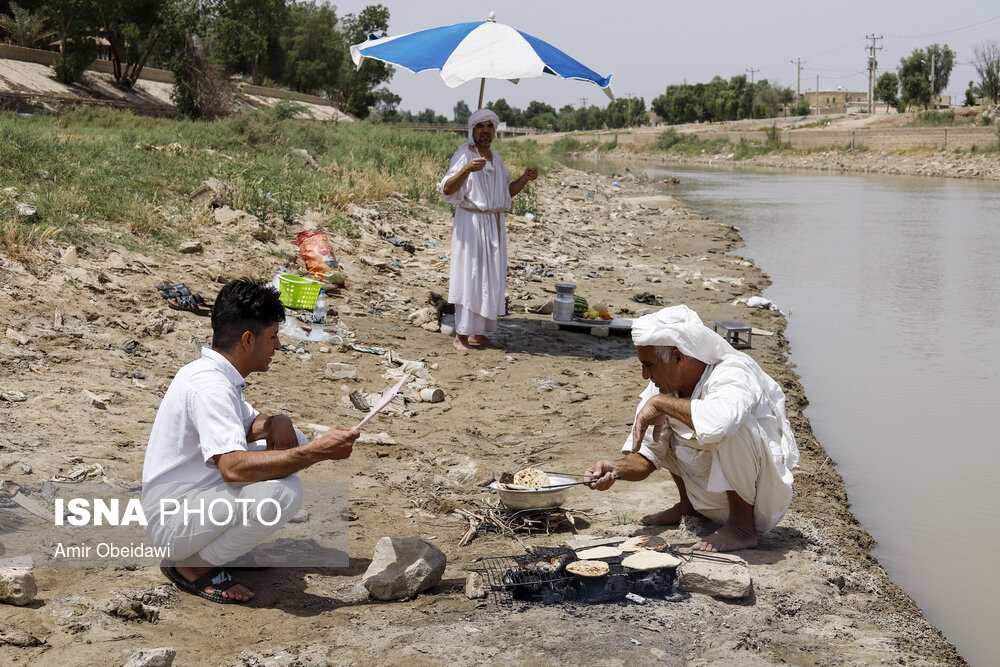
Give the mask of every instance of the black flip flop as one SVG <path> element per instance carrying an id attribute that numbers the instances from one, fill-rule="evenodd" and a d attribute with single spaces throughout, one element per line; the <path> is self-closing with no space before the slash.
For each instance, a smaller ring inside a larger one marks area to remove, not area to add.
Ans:
<path id="1" fill-rule="evenodd" d="M 221 596 L 222 592 L 238 584 L 224 568 L 217 567 L 202 575 L 193 581 L 189 581 L 182 576 L 173 565 L 160 568 L 172 582 L 181 590 L 220 604 L 243 604 L 247 601 Z M 208 593 L 203 589 L 212 586 L 213 593 Z"/>

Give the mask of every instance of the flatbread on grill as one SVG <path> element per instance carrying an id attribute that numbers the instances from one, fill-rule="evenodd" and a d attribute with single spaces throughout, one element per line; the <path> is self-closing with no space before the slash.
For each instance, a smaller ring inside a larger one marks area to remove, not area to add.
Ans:
<path id="1" fill-rule="evenodd" d="M 584 560 L 579 560 L 568 564 L 566 567 L 566 571 L 579 576 L 588 577 L 600 577 L 608 574 L 610 570 L 608 563 L 602 561 Z"/>
<path id="2" fill-rule="evenodd" d="M 623 553 L 619 548 L 611 546 L 598 546 L 592 548 L 581 550 L 576 552 L 576 556 L 582 560 L 590 560 L 617 557 Z"/>
<path id="3" fill-rule="evenodd" d="M 548 476 L 543 472 L 535 468 L 530 467 L 514 473 L 512 482 L 503 484 L 506 489 L 515 490 L 539 490 L 550 486 Z"/>
<path id="4" fill-rule="evenodd" d="M 633 554 L 628 556 L 622 560 L 622 565 L 627 568 L 637 570 L 650 570 L 654 569 L 676 567 L 681 564 L 681 560 L 672 554 L 645 549 L 643 549 Z"/>
<path id="5" fill-rule="evenodd" d="M 642 535 L 629 538 L 620 545 L 621 552 L 637 552 L 642 549 L 659 550 L 668 546 L 668 542 L 664 538 L 654 535 Z"/>

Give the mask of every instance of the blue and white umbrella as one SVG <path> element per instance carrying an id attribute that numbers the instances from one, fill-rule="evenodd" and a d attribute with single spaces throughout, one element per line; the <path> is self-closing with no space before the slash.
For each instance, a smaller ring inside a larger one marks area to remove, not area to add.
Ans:
<path id="1" fill-rule="evenodd" d="M 350 47 L 351 55 L 356 66 L 360 67 L 366 58 L 382 61 L 416 73 L 438 68 L 447 87 L 456 87 L 475 78 L 482 79 L 479 104 L 481 108 L 485 78 L 506 79 L 516 83 L 523 78 L 539 77 L 544 73 L 566 78 L 594 82 L 614 101 L 610 85 L 611 75 L 603 77 L 544 41 L 503 24 L 495 23 L 492 11 L 487 21 L 456 24 L 370 40 Z"/>

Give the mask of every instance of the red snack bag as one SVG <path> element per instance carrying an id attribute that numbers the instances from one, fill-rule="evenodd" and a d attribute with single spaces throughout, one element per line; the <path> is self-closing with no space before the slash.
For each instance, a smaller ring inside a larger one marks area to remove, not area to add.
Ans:
<path id="1" fill-rule="evenodd" d="M 325 232 L 314 230 L 306 230 L 298 233 L 293 244 L 298 245 L 302 257 L 310 274 L 317 280 L 329 282 L 335 285 L 344 286 L 345 280 L 341 268 L 336 260 L 333 248 Z"/>

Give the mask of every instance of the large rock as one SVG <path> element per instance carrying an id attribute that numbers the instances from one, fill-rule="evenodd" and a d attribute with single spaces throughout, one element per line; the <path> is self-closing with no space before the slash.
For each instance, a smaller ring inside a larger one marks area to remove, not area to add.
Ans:
<path id="1" fill-rule="evenodd" d="M 731 554 L 711 553 L 711 560 L 694 557 L 680 565 L 677 570 L 677 587 L 684 591 L 700 593 L 721 598 L 745 598 L 752 592 L 752 584 L 748 565 L 743 559 Z"/>
<path id="2" fill-rule="evenodd" d="M 232 186 L 228 183 L 215 178 L 209 178 L 202 183 L 198 188 L 191 193 L 190 198 L 197 204 L 207 207 L 217 208 L 222 206 L 224 200 Z"/>
<path id="3" fill-rule="evenodd" d="M 442 578 L 447 562 L 445 554 L 433 544 L 419 537 L 398 538 L 383 537 L 378 542 L 370 565 L 361 580 L 373 599 L 392 600 L 408 598 L 437 584 Z"/>
<path id="4" fill-rule="evenodd" d="M 26 605 L 33 601 L 38 591 L 37 585 L 32 573 L 28 569 L 12 568 L 0 568 L 0 602 L 21 606 Z"/>
<path id="5" fill-rule="evenodd" d="M 176 653 L 175 649 L 168 647 L 160 648 L 141 648 L 133 649 L 127 652 L 128 660 L 123 667 L 170 667 L 173 663 Z"/>

